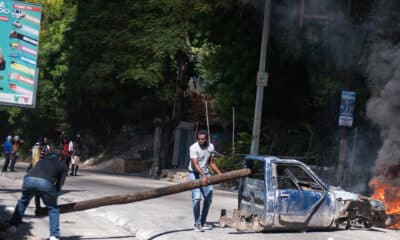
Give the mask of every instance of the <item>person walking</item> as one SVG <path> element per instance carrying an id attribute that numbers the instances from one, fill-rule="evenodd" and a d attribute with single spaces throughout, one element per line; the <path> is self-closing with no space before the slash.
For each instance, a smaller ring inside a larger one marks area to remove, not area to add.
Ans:
<path id="1" fill-rule="evenodd" d="M 25 141 L 23 139 L 19 138 L 20 137 L 16 135 L 13 140 L 12 143 L 12 149 L 11 158 L 10 171 L 15 172 L 15 165 L 19 157 L 19 149 L 20 145 Z"/>
<path id="2" fill-rule="evenodd" d="M 69 149 L 70 149 L 69 146 L 69 142 L 67 138 L 65 137 L 63 141 L 62 155 L 64 163 L 66 164 L 67 169 L 69 169 L 70 161 L 71 161 L 71 157 Z"/>
<path id="3" fill-rule="evenodd" d="M 65 134 L 64 130 L 63 132 L 62 130 L 59 136 L 59 144 L 61 147 L 64 146 L 64 141 L 66 137 Z"/>
<path id="4" fill-rule="evenodd" d="M 40 145 L 40 159 L 44 159 L 46 156 L 51 150 L 51 148 L 48 142 L 48 138 L 46 137 L 44 137 L 43 140 Z"/>
<path id="5" fill-rule="evenodd" d="M 71 171 L 70 176 L 77 176 L 77 171 L 78 171 L 81 158 L 82 151 L 81 146 L 78 142 L 79 141 L 74 141 L 73 150 L 71 157 Z"/>
<path id="6" fill-rule="evenodd" d="M 208 185 L 208 178 L 210 175 L 208 167 L 209 165 L 217 174 L 221 174 L 221 172 L 214 160 L 215 150 L 213 144 L 208 141 L 208 133 L 204 130 L 200 130 L 197 134 L 197 142 L 191 145 L 189 150 L 190 156 L 190 160 L 188 169 L 189 171 L 189 180 L 193 181 L 201 179 L 203 187 L 193 189 L 191 190 L 192 196 L 192 201 L 194 220 L 194 231 L 198 232 L 202 232 L 205 230 L 211 230 L 213 227 L 206 222 L 209 209 L 211 205 L 212 199 L 212 195 L 213 187 L 210 185 Z M 202 211 L 200 211 L 201 199 L 201 195 L 203 196 L 204 200 Z"/>
<path id="7" fill-rule="evenodd" d="M 39 160 L 29 173 L 24 177 L 22 187 L 22 195 L 17 204 L 11 219 L 9 230 L 11 232 L 15 232 L 18 226 L 22 221 L 25 211 L 33 196 L 38 195 L 43 201 L 49 211 L 49 222 L 50 240 L 58 240 L 60 236 L 59 221 L 59 208 L 57 203 L 58 195 L 64 183 L 67 172 L 65 164 L 61 161 L 62 157 L 58 152 L 51 152 L 43 159 Z"/>
<path id="8" fill-rule="evenodd" d="M 3 144 L 4 150 L 5 160 L 4 164 L 2 168 L 2 172 L 7 172 L 7 171 L 10 161 L 11 154 L 12 150 L 12 146 L 11 142 L 12 136 L 7 136 L 6 140 Z"/>

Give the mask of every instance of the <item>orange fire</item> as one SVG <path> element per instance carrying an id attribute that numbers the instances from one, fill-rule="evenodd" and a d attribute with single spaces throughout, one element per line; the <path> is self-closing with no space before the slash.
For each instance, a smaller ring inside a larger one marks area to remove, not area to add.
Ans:
<path id="1" fill-rule="evenodd" d="M 400 185 L 398 181 L 390 180 L 381 176 L 373 178 L 370 182 L 370 187 L 374 189 L 374 194 L 370 197 L 377 200 L 380 200 L 384 202 L 387 210 L 386 211 L 387 214 L 400 214 Z M 395 229 L 400 229 L 400 222 L 398 222 L 394 225 L 389 227 Z"/>

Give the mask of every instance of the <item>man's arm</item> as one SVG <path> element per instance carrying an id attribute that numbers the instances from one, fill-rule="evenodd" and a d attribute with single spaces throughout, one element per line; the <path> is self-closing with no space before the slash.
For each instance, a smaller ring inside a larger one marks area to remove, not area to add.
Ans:
<path id="1" fill-rule="evenodd" d="M 214 160 L 214 156 L 211 156 L 209 162 L 210 167 L 219 175 L 223 173 L 221 171 L 215 162 Z"/>
<path id="2" fill-rule="evenodd" d="M 195 171 L 197 171 L 201 176 L 202 174 L 202 181 L 203 185 L 207 185 L 208 183 L 208 179 L 206 175 L 199 165 L 198 163 L 198 159 L 196 158 L 191 158 L 192 167 L 193 167 Z"/>
<path id="3" fill-rule="evenodd" d="M 61 189 L 61 188 L 64 184 L 68 171 L 68 170 L 65 165 L 64 167 L 63 165 L 62 169 L 58 175 L 58 177 L 56 183 L 56 190 L 58 193 Z"/>

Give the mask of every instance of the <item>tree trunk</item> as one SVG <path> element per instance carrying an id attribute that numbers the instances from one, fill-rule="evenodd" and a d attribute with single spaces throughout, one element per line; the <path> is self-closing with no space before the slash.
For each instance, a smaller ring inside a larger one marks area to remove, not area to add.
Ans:
<path id="1" fill-rule="evenodd" d="M 161 124 L 161 144 L 160 149 L 159 166 L 159 170 L 158 174 L 160 174 L 162 170 L 167 168 L 171 166 L 172 160 L 172 152 L 174 141 L 174 131 L 176 127 L 179 124 L 176 121 L 168 119 L 164 119 Z"/>
<path id="2" fill-rule="evenodd" d="M 176 83 L 175 88 L 176 86 L 176 95 L 174 112 L 174 116 L 173 118 L 179 122 L 180 121 L 184 118 L 185 108 L 184 110 L 185 102 L 185 92 L 188 88 L 188 84 L 190 79 L 190 77 L 193 71 L 193 65 L 188 55 L 188 54 L 181 50 L 177 52 L 177 66 L 178 66 L 177 70 Z"/>

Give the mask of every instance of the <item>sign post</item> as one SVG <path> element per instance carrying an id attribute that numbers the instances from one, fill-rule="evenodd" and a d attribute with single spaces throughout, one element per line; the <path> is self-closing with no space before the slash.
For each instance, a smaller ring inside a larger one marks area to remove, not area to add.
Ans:
<path id="1" fill-rule="evenodd" d="M 338 122 L 341 132 L 340 138 L 339 155 L 338 167 L 337 178 L 337 185 L 344 185 L 344 172 L 346 159 L 348 158 L 347 149 L 347 139 L 346 128 L 353 127 L 353 118 L 355 101 L 356 93 L 351 91 L 342 91 L 341 97 L 341 101 L 339 115 L 339 122 Z"/>
<path id="2" fill-rule="evenodd" d="M 355 101 L 356 93 L 351 91 L 342 91 L 339 118 L 339 126 L 342 127 L 352 127 L 353 123 L 353 117 Z"/>

